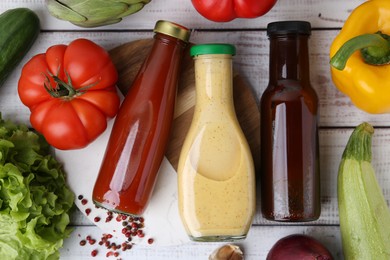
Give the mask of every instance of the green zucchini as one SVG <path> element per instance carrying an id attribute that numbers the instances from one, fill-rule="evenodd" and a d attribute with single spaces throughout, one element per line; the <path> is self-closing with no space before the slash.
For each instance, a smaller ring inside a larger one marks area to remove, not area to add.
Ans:
<path id="1" fill-rule="evenodd" d="M 40 22 L 38 16 L 31 10 L 27 8 L 18 8 L 12 9 L 6 11 L 0 15 L 0 87 L 12 71 L 19 63 L 34 43 L 40 32 Z"/>
<path id="2" fill-rule="evenodd" d="M 344 256 L 346 260 L 352 259 L 361 260 L 390 260 L 390 212 L 375 175 L 371 162 L 372 153 L 371 149 L 374 130 L 370 124 L 366 123 L 361 123 L 353 132 L 350 137 L 343 154 L 338 173 L 338 202 L 341 234 Z"/>

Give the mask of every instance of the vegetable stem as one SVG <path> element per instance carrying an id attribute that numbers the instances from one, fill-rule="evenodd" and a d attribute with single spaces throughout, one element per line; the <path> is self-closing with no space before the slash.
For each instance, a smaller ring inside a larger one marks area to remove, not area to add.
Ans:
<path id="1" fill-rule="evenodd" d="M 45 81 L 44 86 L 47 91 L 52 97 L 57 98 L 71 99 L 76 96 L 84 93 L 90 88 L 96 85 L 99 82 L 96 82 L 78 89 L 76 90 L 73 86 L 71 78 L 67 71 L 65 71 L 65 72 L 67 79 L 67 83 L 62 80 L 57 76 L 52 74 L 53 73 L 48 72 L 49 76 L 48 76 L 45 74 L 47 85 Z M 54 89 L 50 84 L 50 80 L 49 75 L 54 81 L 56 83 L 56 87 Z"/>
<path id="2" fill-rule="evenodd" d="M 351 135 L 342 156 L 342 159 L 354 159 L 360 161 L 364 161 L 371 162 L 372 154 L 371 148 L 372 140 L 372 136 L 374 132 L 374 128 L 368 123 L 364 122 L 355 128 L 355 129 Z"/>
<path id="3" fill-rule="evenodd" d="M 389 36 L 379 32 L 374 34 L 365 34 L 357 36 L 351 39 L 344 44 L 336 53 L 331 59 L 330 62 L 331 66 L 339 70 L 343 70 L 345 67 L 348 60 L 352 54 L 359 50 L 361 51 L 362 57 L 365 62 L 372 65 L 382 65 L 390 63 L 390 49 Z"/>

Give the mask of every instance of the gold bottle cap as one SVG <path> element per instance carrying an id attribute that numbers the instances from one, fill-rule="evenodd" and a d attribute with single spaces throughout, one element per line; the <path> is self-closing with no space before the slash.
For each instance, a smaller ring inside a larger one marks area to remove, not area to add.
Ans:
<path id="1" fill-rule="evenodd" d="M 190 30 L 187 28 L 181 25 L 172 22 L 161 20 L 157 21 L 157 22 L 153 31 L 156 33 L 160 33 L 174 37 L 181 40 L 185 42 L 189 41 L 190 34 Z"/>

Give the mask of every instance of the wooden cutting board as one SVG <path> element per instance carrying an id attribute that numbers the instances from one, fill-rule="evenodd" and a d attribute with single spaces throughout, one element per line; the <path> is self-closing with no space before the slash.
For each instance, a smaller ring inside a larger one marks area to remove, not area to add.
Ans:
<path id="1" fill-rule="evenodd" d="M 194 65 L 189 53 L 188 47 L 183 58 L 181 72 L 179 82 L 173 126 L 172 132 L 168 146 L 166 156 L 176 171 L 182 145 L 192 120 L 195 102 L 195 86 Z M 259 172 L 260 154 L 260 117 L 257 103 L 252 90 L 238 73 L 234 73 L 234 86 L 233 90 L 235 110 L 240 124 L 247 139 L 255 162 L 256 171 Z M 150 50 L 153 42 L 153 39 L 143 39 L 124 44 L 113 49 L 109 52 L 118 71 L 119 75 L 118 87 L 125 96 L 135 78 L 137 73 Z"/>

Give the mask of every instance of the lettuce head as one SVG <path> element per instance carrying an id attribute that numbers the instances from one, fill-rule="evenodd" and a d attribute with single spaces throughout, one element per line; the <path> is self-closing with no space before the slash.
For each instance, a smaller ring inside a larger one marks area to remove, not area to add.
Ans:
<path id="1" fill-rule="evenodd" d="M 69 211 L 73 208 L 74 194 L 67 186 L 64 173 L 61 165 L 50 153 L 50 147 L 42 136 L 22 125 L 17 125 L 9 121 L 4 121 L 0 116 L 0 259 L 59 259 L 59 250 L 62 246 L 64 238 L 68 237 L 71 231 L 69 227 Z"/>

